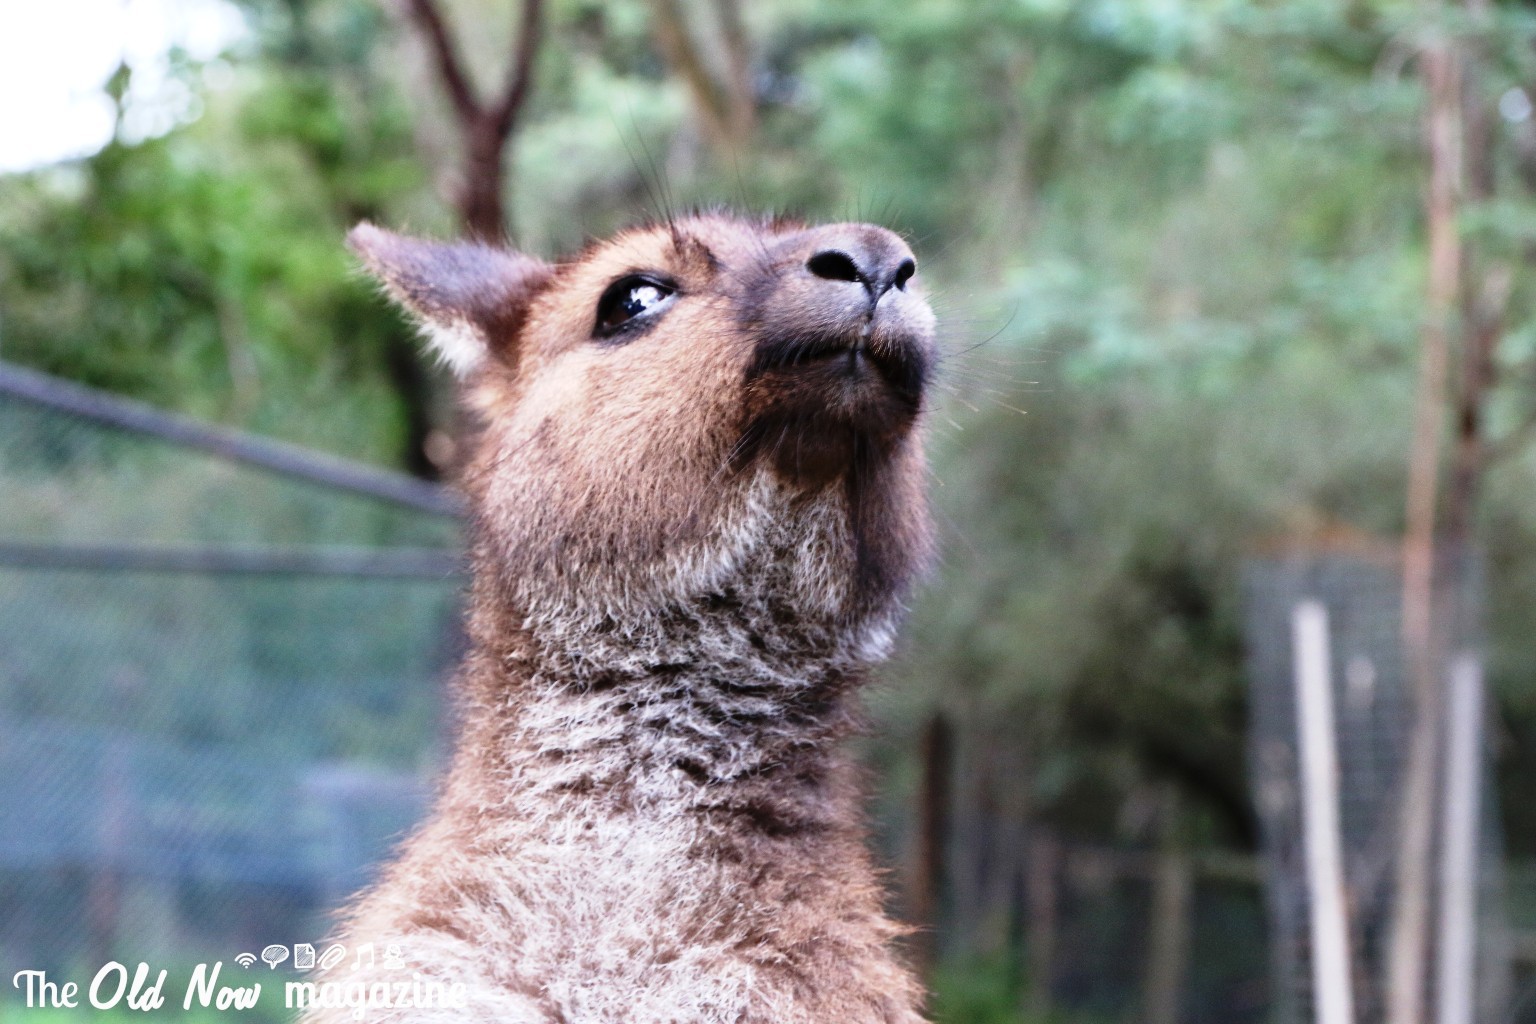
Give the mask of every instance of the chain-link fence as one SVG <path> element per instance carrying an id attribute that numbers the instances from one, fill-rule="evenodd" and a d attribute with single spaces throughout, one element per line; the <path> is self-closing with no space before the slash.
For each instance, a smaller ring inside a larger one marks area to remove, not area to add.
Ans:
<path id="1" fill-rule="evenodd" d="M 442 685 L 458 654 L 458 531 L 451 500 L 429 485 L 165 414 L 0 364 L 0 962 L 56 970 L 105 957 L 229 955 L 273 942 L 316 941 L 325 931 L 325 913 L 364 880 L 370 865 L 416 820 L 439 745 Z"/>
<path id="2" fill-rule="evenodd" d="M 1418 718 L 1402 633 L 1402 570 L 1395 549 L 1362 543 L 1336 550 L 1302 551 L 1251 562 L 1245 583 L 1253 732 L 1249 753 L 1265 849 L 1274 997 L 1277 1021 L 1382 1020 L 1412 987 L 1432 1020 L 1497 1023 L 1524 1018 L 1511 1016 L 1510 946 L 1501 844 L 1486 746 L 1481 740 L 1480 678 L 1477 667 L 1480 573 L 1474 559 L 1445 559 L 1438 572 L 1457 601 L 1442 600 L 1433 672 L 1449 681 L 1429 727 L 1435 733 L 1431 785 L 1413 788 L 1409 772 Z M 1408 839 L 1416 806 L 1429 826 L 1422 871 L 1412 874 L 1404 863 L 1415 848 Z M 1308 645 L 1315 649 L 1316 700 L 1308 705 Z M 1469 727 L 1457 733 L 1458 702 Z M 1460 651 L 1461 684 L 1452 680 Z M 1466 782 L 1454 781 L 1460 765 Z"/>
<path id="3" fill-rule="evenodd" d="M 1199 855 L 1182 848 L 1164 850 L 1120 848 L 1065 840 L 1048 828 L 1004 828 L 991 840 L 973 831 L 981 822 L 962 822 L 951 842 L 951 897 L 941 918 L 940 945 L 952 962 L 1008 963 L 1014 1005 L 1032 1015 L 1026 1019 L 1113 1020 L 1158 1024 L 1259 1024 L 1269 1019 L 1265 964 L 1266 943 L 1262 891 L 1252 858 L 1217 854 Z"/>
<path id="4" fill-rule="evenodd" d="M 1267 934 L 1262 883 L 1256 859 L 1242 853 L 1193 848 L 1177 828 L 1182 819 L 1178 795 L 1170 786 L 1148 792 L 1147 816 L 1156 836 L 1128 837 L 1120 844 L 1084 840 L 1031 813 L 1025 790 L 1027 773 L 1040 770 L 1018 747 L 1004 749 L 995 739 L 1003 727 L 994 720 L 981 727 L 940 714 L 931 719 L 919 744 L 925 768 L 916 820 L 891 827 L 903 810 L 888 806 L 879 818 L 894 858 L 896 837 L 916 837 L 904 852 L 909 859 L 905 915 L 931 925 L 913 939 L 914 952 L 939 967 L 951 1020 L 1136 1021 L 1140 1024 L 1260 1024 L 1268 1020 Z"/>
<path id="5" fill-rule="evenodd" d="M 0 962 L 54 971 L 115 957 L 228 955 L 274 943 L 320 940 L 332 910 L 419 815 L 442 735 L 442 686 L 458 657 L 459 539 L 453 501 L 429 485 L 183 419 L 0 364 Z M 1152 1021 L 1303 1020 L 1314 1008 L 1291 620 L 1297 603 L 1315 599 L 1328 611 L 1337 750 L 1339 834 L 1359 1020 L 1380 1018 L 1391 916 L 1399 791 L 1412 715 L 1399 651 L 1399 571 L 1391 559 L 1330 554 L 1254 563 L 1248 581 L 1256 795 L 1265 835 L 1269 927 L 1265 929 L 1259 873 L 1250 860 L 1076 846 L 1021 818 L 1013 820 L 962 770 L 946 782 L 956 801 L 944 841 L 946 870 L 936 953 L 1005 964 L 1014 999 L 1038 1008 Z M 1490 799 L 1478 827 L 1478 1021 L 1528 1019 L 1509 992 L 1504 889 Z"/>

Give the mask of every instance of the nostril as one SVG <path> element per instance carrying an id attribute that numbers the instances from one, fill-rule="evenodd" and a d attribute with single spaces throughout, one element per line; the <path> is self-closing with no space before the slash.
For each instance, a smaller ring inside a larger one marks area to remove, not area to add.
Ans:
<path id="1" fill-rule="evenodd" d="M 855 282 L 864 280 L 852 258 L 843 252 L 835 250 L 824 250 L 813 255 L 807 262 L 806 266 L 809 271 L 817 276 L 825 279 Z"/>
<path id="2" fill-rule="evenodd" d="M 896 271 L 893 281 L 895 287 L 899 290 L 904 290 L 906 284 L 916 272 L 916 266 L 914 261 L 909 258 L 902 261 Z"/>

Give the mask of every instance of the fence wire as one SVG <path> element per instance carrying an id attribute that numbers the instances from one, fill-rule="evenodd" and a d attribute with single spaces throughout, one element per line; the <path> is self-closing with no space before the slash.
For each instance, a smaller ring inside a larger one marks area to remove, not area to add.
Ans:
<path id="1" fill-rule="evenodd" d="M 0 365 L 0 962 L 58 970 L 100 957 L 229 955 L 270 942 L 314 941 L 324 934 L 326 912 L 359 885 L 393 840 L 416 822 L 441 744 L 443 682 L 458 656 L 458 530 L 450 500 L 417 482 L 185 421 Z"/>
<path id="2" fill-rule="evenodd" d="M 1338 810 L 1351 986 L 1356 1020 L 1385 1020 L 1399 860 L 1403 844 L 1403 788 L 1416 714 L 1402 651 L 1401 626 L 1402 574 L 1394 551 L 1360 550 L 1305 552 L 1251 562 L 1245 579 L 1252 728 L 1250 755 L 1255 801 L 1263 832 L 1271 937 L 1272 986 L 1277 1022 L 1314 1020 L 1319 996 L 1312 987 L 1310 917 L 1315 907 L 1306 872 L 1292 615 L 1299 602 L 1318 601 L 1326 608 L 1338 771 Z M 1482 776 L 1476 886 L 1475 1020 L 1490 1024 L 1525 1018 L 1510 1016 L 1509 934 L 1501 844 L 1490 763 L 1478 768 Z M 1439 568 L 1440 579 L 1457 582 L 1459 601 L 1442 603 L 1443 652 L 1479 651 L 1481 575 L 1476 560 L 1449 558 Z M 1425 1005 L 1433 1008 L 1439 892 L 1435 883 L 1427 895 L 1431 916 L 1424 983 Z M 1438 863 L 1443 843 L 1443 791 L 1438 781 L 1434 792 L 1436 840 L 1432 863 Z"/>

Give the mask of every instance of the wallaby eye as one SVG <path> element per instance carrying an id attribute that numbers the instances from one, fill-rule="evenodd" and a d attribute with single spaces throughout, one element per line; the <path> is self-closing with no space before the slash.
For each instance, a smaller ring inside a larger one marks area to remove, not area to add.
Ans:
<path id="1" fill-rule="evenodd" d="M 610 337 L 638 318 L 648 316 L 668 304 L 676 292 L 675 286 L 651 276 L 643 275 L 628 275 L 612 283 L 604 292 L 597 305 L 595 334 L 599 337 Z"/>

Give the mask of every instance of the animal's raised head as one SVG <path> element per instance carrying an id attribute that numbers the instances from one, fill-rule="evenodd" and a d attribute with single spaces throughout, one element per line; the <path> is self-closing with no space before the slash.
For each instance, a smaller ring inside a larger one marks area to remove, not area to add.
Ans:
<path id="1" fill-rule="evenodd" d="M 925 553 L 928 535 L 919 426 L 934 357 L 933 316 L 921 294 L 915 258 L 898 235 L 866 223 L 818 226 L 705 214 L 627 231 L 556 264 L 482 244 L 421 242 L 362 224 L 349 241 L 392 295 L 419 319 L 440 357 L 458 373 L 479 431 L 464 476 L 479 528 L 478 567 L 495 575 L 501 597 L 529 621 L 618 621 L 752 587 L 769 586 L 795 614 L 846 625 L 888 620 Z"/>

